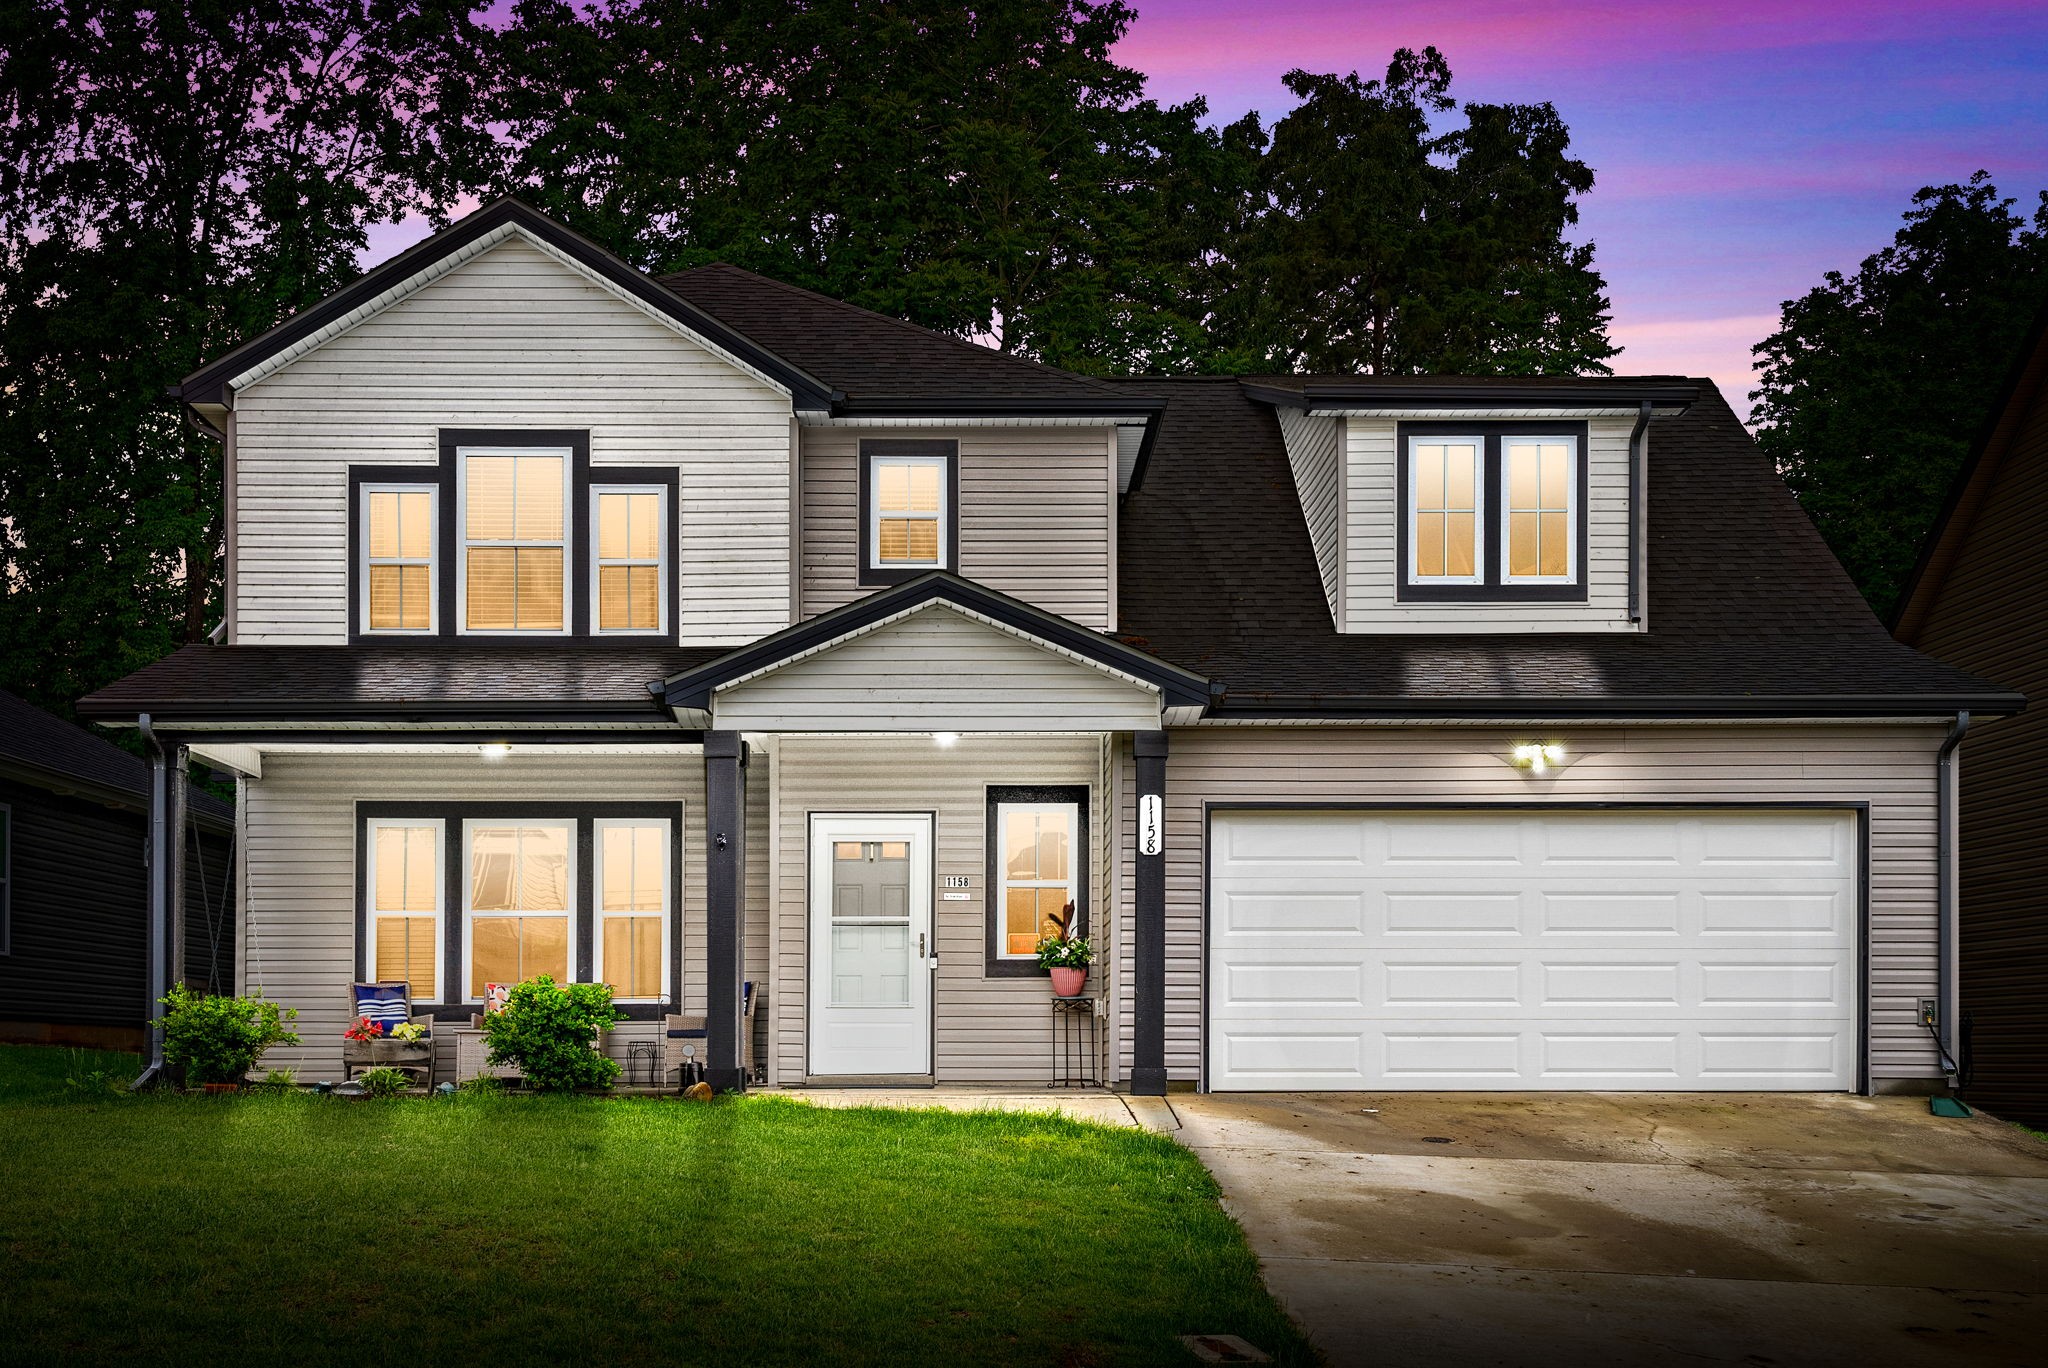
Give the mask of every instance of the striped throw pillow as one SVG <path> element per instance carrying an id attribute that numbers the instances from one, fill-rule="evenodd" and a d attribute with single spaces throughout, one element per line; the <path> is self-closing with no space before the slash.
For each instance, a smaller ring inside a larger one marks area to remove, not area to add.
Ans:
<path id="1" fill-rule="evenodd" d="M 357 1017 L 367 1019 L 379 1027 L 381 1033 L 388 1036 L 393 1027 L 409 1020 L 409 1006 L 405 988 L 401 985 L 358 984 L 354 988 Z"/>

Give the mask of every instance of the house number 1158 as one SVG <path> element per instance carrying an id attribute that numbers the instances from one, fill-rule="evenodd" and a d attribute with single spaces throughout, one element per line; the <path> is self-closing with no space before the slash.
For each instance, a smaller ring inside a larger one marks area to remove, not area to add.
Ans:
<path id="1" fill-rule="evenodd" d="M 1163 801 L 1160 795 L 1148 794 L 1140 796 L 1139 813 L 1139 853 L 1143 855 L 1157 855 L 1161 853 L 1163 838 Z"/>

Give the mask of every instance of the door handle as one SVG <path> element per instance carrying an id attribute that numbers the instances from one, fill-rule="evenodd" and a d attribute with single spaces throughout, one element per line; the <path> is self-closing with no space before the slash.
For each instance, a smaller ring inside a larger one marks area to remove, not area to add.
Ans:
<path id="1" fill-rule="evenodd" d="M 919 938 L 918 957 L 922 959 L 927 957 L 926 952 L 926 933 L 921 932 Z"/>

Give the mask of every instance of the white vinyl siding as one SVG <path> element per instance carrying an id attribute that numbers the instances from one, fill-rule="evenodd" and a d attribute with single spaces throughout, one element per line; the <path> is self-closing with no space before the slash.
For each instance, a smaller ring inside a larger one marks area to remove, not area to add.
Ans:
<path id="1" fill-rule="evenodd" d="M 680 620 L 671 630 L 681 644 L 741 644 L 789 625 L 795 610 L 790 579 L 791 423 L 789 398 L 516 237 L 492 248 L 237 395 L 230 545 L 235 642 L 340 645 L 347 635 L 347 466 L 419 464 L 424 479 L 438 459 L 440 429 L 589 430 L 593 483 L 603 484 L 607 466 L 666 467 L 679 471 Z"/>
<path id="2" fill-rule="evenodd" d="M 1634 419 L 1595 418 L 1588 421 L 1586 545 L 1575 550 L 1583 559 L 1587 590 L 1586 602 L 1397 602 L 1398 523 L 1409 512 L 1397 476 L 1397 419 L 1352 416 L 1344 420 L 1343 537 L 1342 631 L 1361 633 L 1519 633 L 1636 631 L 1643 625 L 1628 620 L 1628 439 Z M 1499 540 L 1503 529 L 1495 527 L 1485 533 Z"/>
<path id="3" fill-rule="evenodd" d="M 1668 805 L 1806 802 L 1869 806 L 1868 1020 L 1872 1079 L 1924 1079 L 1939 1074 L 1930 1043 L 1915 1019 L 1915 999 L 1934 995 L 1936 970 L 1936 833 L 1934 755 L 1944 731 L 1940 726 L 1847 724 L 1693 726 L 1645 724 L 1551 729 L 1541 739 L 1563 741 L 1565 760 L 1540 779 L 1512 766 L 1512 745 L 1530 739 L 1529 730 L 1488 727 L 1196 727 L 1172 731 L 1167 781 L 1167 1062 L 1172 1078 L 1195 1080 L 1200 1068 L 1206 871 L 1203 844 L 1204 804 L 1377 802 L 1402 804 L 1571 801 Z M 1120 813 L 1120 902 L 1131 905 L 1134 836 L 1129 817 Z M 1120 1076 L 1128 1077 L 1130 1039 L 1127 998 L 1117 1019 Z M 1121 750 L 1122 785 L 1133 783 L 1128 744 Z M 1130 954 L 1130 927 L 1119 924 L 1118 955 Z"/>
<path id="4" fill-rule="evenodd" d="M 990 785 L 1089 785 L 1091 818 L 1099 827 L 1104 803 L 1098 790 L 1100 743 L 1097 737 L 969 737 L 946 749 L 922 737 L 781 737 L 776 740 L 775 888 L 776 958 L 772 987 L 774 1079 L 787 1086 L 804 1082 L 807 978 L 808 878 L 807 813 L 934 813 L 935 941 L 938 957 L 933 1005 L 934 1075 L 938 1083 L 980 1082 L 1043 1085 L 1051 1079 L 1050 989 L 1045 978 L 986 976 L 986 794 Z M 1107 908 L 1104 865 L 1090 854 L 1090 909 Z M 943 883 L 948 876 L 965 876 L 972 894 L 967 900 L 946 900 Z M 1105 966 L 1100 960 L 1091 973 L 1091 990 Z M 749 832 L 769 830 L 765 821 Z"/>
<path id="5" fill-rule="evenodd" d="M 1343 473 L 1338 460 L 1344 420 L 1322 416 L 1311 416 L 1301 408 L 1283 405 L 1275 408 L 1324 590 L 1335 621 L 1341 618 L 1341 571 L 1342 559 L 1340 509 Z"/>
<path id="6" fill-rule="evenodd" d="M 649 754 L 624 746 L 571 755 L 543 755 L 516 748 L 511 756 L 485 764 L 474 753 L 265 755 L 262 777 L 240 783 L 237 898 L 238 976 L 242 991 L 260 993 L 300 1010 L 301 1046 L 271 1052 L 266 1065 L 296 1067 L 304 1079 L 339 1078 L 340 1040 L 355 963 L 357 803 L 531 802 L 539 793 L 564 804 L 614 801 L 680 803 L 683 811 L 682 945 L 701 948 L 704 927 L 703 762 L 697 752 Z M 748 844 L 747 977 L 765 980 L 768 961 L 767 841 L 759 838 Z M 704 956 L 689 952 L 683 959 L 682 1011 L 704 1012 Z M 768 831 L 768 785 L 759 771 L 749 774 L 748 831 Z M 607 1049 L 623 1062 L 629 1041 L 652 1038 L 655 1024 L 634 1022 L 607 1033 Z M 452 1038 L 443 1033 L 443 1066 L 452 1067 Z"/>
<path id="7" fill-rule="evenodd" d="M 806 428 L 802 430 L 801 578 L 803 616 L 815 616 L 874 591 L 859 584 L 859 506 L 857 452 L 860 439 L 938 438 L 959 441 L 957 573 L 1093 629 L 1107 629 L 1112 619 L 1114 474 L 1111 429 L 1043 428 L 874 429 Z"/>
<path id="8" fill-rule="evenodd" d="M 713 719 L 718 728 L 757 731 L 1056 731 L 1149 729 L 1158 725 L 1159 705 L 1156 692 L 1024 640 L 941 605 L 935 605 L 759 676 L 721 689 L 713 699 Z"/>

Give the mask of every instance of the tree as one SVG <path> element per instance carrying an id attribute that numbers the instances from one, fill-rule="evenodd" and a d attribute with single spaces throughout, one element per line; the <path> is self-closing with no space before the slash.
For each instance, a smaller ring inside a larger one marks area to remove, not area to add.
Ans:
<path id="1" fill-rule="evenodd" d="M 1563 234 L 1579 220 L 1575 200 L 1592 189 L 1593 172 L 1569 154 L 1570 134 L 1551 105 L 1464 105 L 1464 125 L 1433 133 L 1433 123 L 1456 109 L 1447 60 L 1434 47 L 1395 52 L 1382 81 L 1293 70 L 1284 79 L 1300 105 L 1275 124 L 1259 172 L 1259 201 L 1236 247 L 1237 284 L 1217 323 L 1228 344 L 1278 370 L 1532 374 L 1603 372 L 1617 350 L 1607 339 L 1608 303 L 1590 244 L 1567 243 Z"/>
<path id="2" fill-rule="evenodd" d="M 1226 135 L 1203 128 L 1201 101 L 1166 109 L 1142 97 L 1142 77 L 1109 56 L 1134 16 L 1122 0 L 996 0 L 970 7 L 927 0 L 610 0 L 585 13 L 557 0 L 524 0 L 503 35 L 504 103 L 495 116 L 512 151 L 496 182 L 656 273 L 720 259 L 923 325 L 1086 372 L 1182 367 L 1202 344 L 1193 280 L 1214 243 L 1211 184 L 1250 164 Z"/>
<path id="3" fill-rule="evenodd" d="M 1753 398 L 1759 441 L 1876 612 L 1890 614 L 1972 441 L 1987 421 L 2030 321 L 2048 302 L 2048 192 L 2043 193 L 2030 224 L 1980 170 L 1967 184 L 1922 188 L 1890 246 L 1866 258 L 1852 276 L 1828 272 L 1822 285 L 1783 305 L 1780 329 L 1755 347 L 1763 372 Z"/>
<path id="4" fill-rule="evenodd" d="M 369 224 L 449 204 L 457 168 L 475 163 L 490 134 L 472 120 L 476 35 L 465 4 L 428 0 L 224 0 L 143 9 L 95 0 L 5 0 L 0 5 L 0 507 L 0 684 L 63 712 L 82 694 L 206 633 L 217 616 L 223 509 L 220 444 L 191 430 L 164 392 L 188 371 L 354 277 Z"/>

